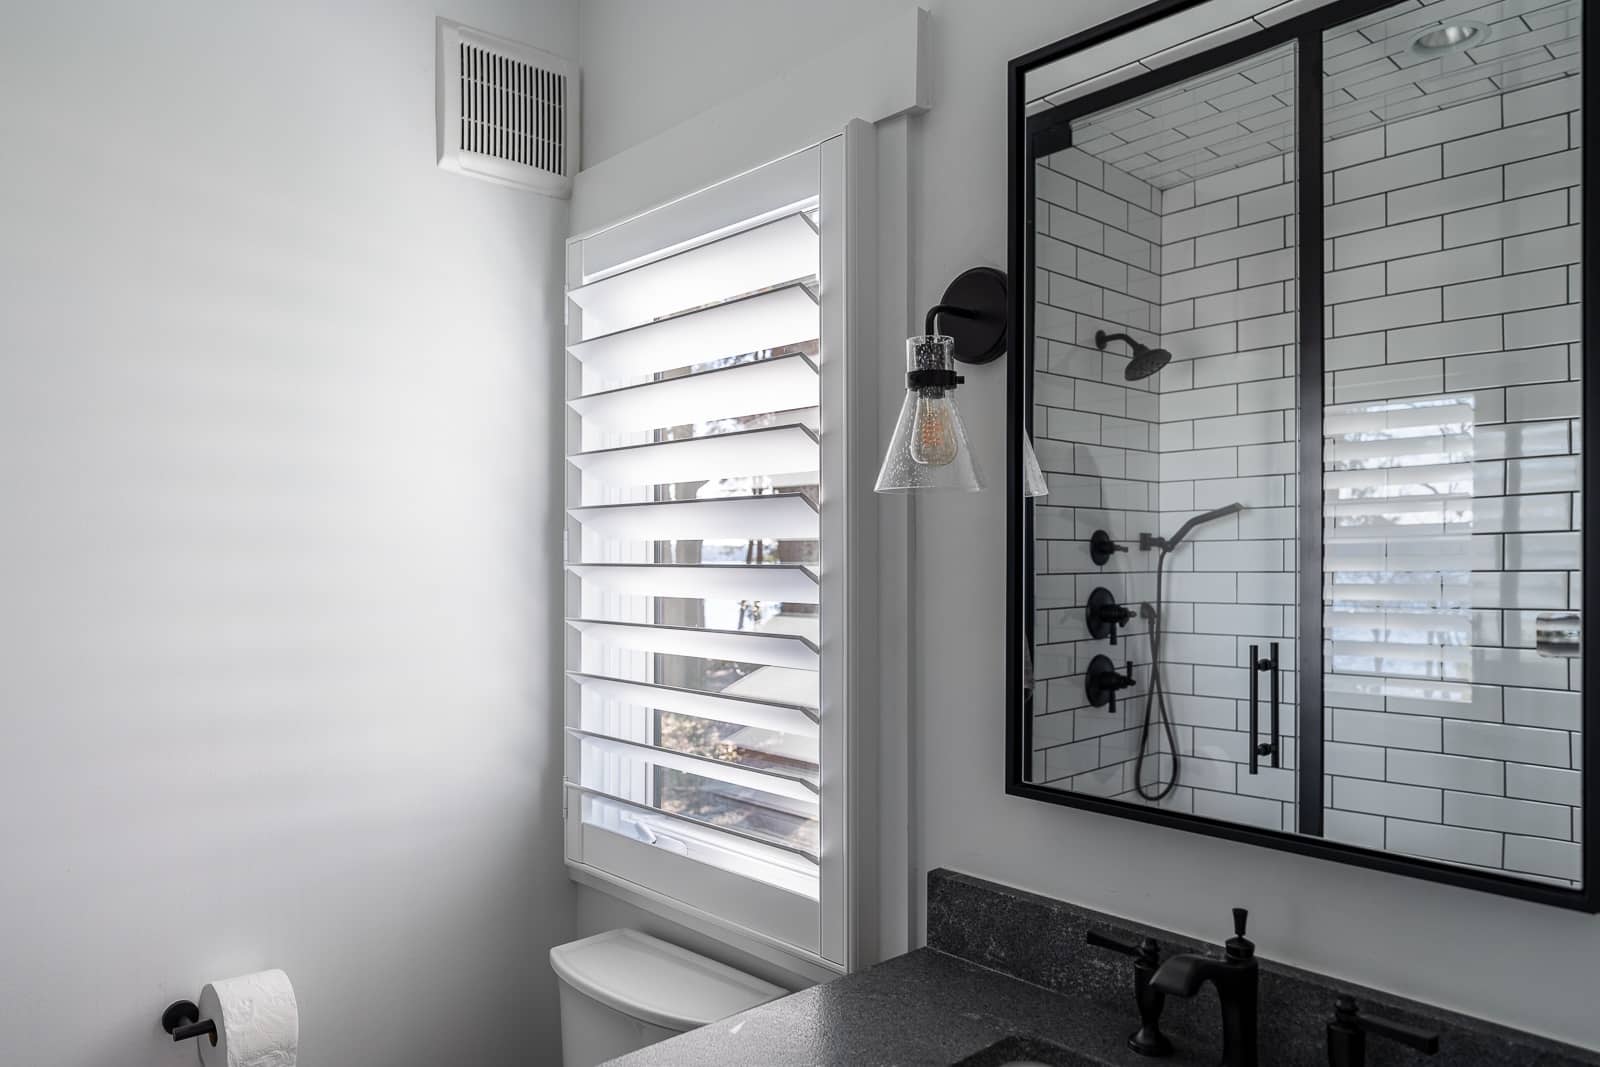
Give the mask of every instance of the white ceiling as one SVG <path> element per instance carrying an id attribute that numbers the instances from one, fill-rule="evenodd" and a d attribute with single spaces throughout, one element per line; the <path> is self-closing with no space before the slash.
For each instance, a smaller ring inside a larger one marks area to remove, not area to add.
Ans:
<path id="1" fill-rule="evenodd" d="M 1328 33 L 1324 42 L 1325 136 L 1332 138 L 1516 88 L 1579 73 L 1581 3 L 1575 0 L 1407 0 L 1378 13 L 1343 25 Z M 1293 45 L 1285 45 L 1073 123 L 1073 145 L 1161 189 L 1294 149 L 1295 59 Z M 1413 40 L 1428 28 L 1467 18 L 1491 26 L 1492 34 L 1480 47 L 1442 55 L 1420 56 L 1410 51 Z M 1077 95 L 1072 86 L 1051 96 Z"/>

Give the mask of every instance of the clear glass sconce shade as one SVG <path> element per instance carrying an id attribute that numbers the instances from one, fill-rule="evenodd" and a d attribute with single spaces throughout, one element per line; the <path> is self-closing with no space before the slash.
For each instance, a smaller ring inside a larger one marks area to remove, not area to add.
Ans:
<path id="1" fill-rule="evenodd" d="M 1029 498 L 1040 498 L 1048 495 L 1048 487 L 1030 436 L 1024 433 L 1023 463 L 1024 495 Z"/>
<path id="2" fill-rule="evenodd" d="M 930 490 L 979 491 L 983 481 L 972 454 L 954 396 L 954 388 L 930 384 L 909 387 L 875 487 L 877 492 L 908 492 Z M 954 339 L 943 335 L 925 335 L 907 339 L 907 373 L 922 371 L 954 372 Z"/>

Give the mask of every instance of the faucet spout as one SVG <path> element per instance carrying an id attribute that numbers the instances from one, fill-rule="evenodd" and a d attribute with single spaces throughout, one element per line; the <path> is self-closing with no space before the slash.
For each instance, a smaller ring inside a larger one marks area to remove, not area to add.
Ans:
<path id="1" fill-rule="evenodd" d="M 1235 937 L 1228 941 L 1223 957 L 1188 954 L 1175 955 L 1163 962 L 1151 978 L 1149 987 L 1163 994 L 1192 999 L 1208 981 L 1216 987 L 1221 1012 L 1223 1046 L 1221 1067 L 1258 1067 L 1257 1029 L 1259 964 L 1254 955 L 1254 945 L 1243 935 L 1247 913 L 1242 909 L 1235 909 Z"/>

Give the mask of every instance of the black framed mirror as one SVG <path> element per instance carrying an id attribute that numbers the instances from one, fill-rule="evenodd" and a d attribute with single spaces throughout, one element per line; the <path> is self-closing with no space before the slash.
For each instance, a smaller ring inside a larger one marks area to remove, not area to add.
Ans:
<path id="1" fill-rule="evenodd" d="M 1013 794 L 1591 912 L 1600 910 L 1600 858 L 1584 845 L 1600 790 L 1584 769 L 1600 755 L 1579 649 L 1592 596 L 1582 577 L 1596 549 L 1596 465 L 1585 464 L 1581 426 L 1598 389 L 1581 356 L 1596 329 L 1594 283 L 1584 274 L 1595 102 L 1581 75 L 1596 33 L 1578 0 L 1413 0 L 1268 3 L 1242 19 L 1236 4 L 1166 0 L 1015 59 L 1009 69 L 1010 368 L 1007 791 Z M 1029 447 L 1045 473 L 1046 495 L 1028 496 L 1022 472 Z"/>

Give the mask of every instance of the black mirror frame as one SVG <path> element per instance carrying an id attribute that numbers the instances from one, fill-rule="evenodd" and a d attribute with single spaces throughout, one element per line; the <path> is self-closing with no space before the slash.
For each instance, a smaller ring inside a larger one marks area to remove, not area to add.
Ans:
<path id="1" fill-rule="evenodd" d="M 1279 44 L 1298 42 L 1300 61 L 1320 68 L 1322 34 L 1329 28 L 1395 4 L 1397 0 L 1337 0 L 1256 33 L 1124 81 L 1032 118 L 1026 114 L 1026 75 L 1034 69 L 1210 0 L 1159 0 L 1014 59 L 1008 65 L 1008 275 L 1018 283 L 1009 287 L 1007 315 L 1012 357 L 1007 368 L 1007 610 L 1006 793 L 1012 795 L 1583 912 L 1600 913 L 1600 845 L 1594 844 L 1600 804 L 1600 699 L 1586 680 L 1582 690 L 1584 778 L 1582 789 L 1582 888 L 1572 889 L 1329 841 L 1319 836 L 1257 829 L 1186 813 L 1051 789 L 1026 781 L 1024 757 L 1031 748 L 1031 695 L 1025 684 L 1025 661 L 1032 649 L 1033 502 L 1023 492 L 1023 440 L 1031 431 L 1033 227 L 1033 159 L 1070 144 L 1070 119 Z M 1300 378 L 1322 379 L 1322 211 L 1300 212 L 1298 245 L 1302 259 Z M 1298 107 L 1301 127 L 1319 132 L 1300 141 L 1300 203 L 1322 204 L 1321 105 L 1316 79 L 1302 79 Z M 1600 462 L 1583 463 L 1583 562 L 1600 559 Z M 1303 742 L 1300 789 L 1322 795 L 1320 690 Z M 1320 484 L 1301 478 L 1301 549 L 1320 562 Z M 1600 270 L 1583 270 L 1583 350 L 1600 351 Z M 1300 571 L 1301 626 L 1320 626 L 1321 565 Z M 1600 145 L 1600 76 L 1584 78 L 1582 128 L 1584 145 Z M 1600 152 L 1582 159 L 1582 208 L 1586 219 L 1600 218 Z M 1301 470 L 1321 468 L 1320 406 L 1316 427 L 1301 426 Z M 1322 677 L 1321 642 L 1301 642 L 1301 677 Z M 1600 12 L 1582 22 L 1582 55 L 1600 57 Z M 1600 373 L 1583 377 L 1584 415 L 1600 411 Z M 1583 614 L 1600 619 L 1600 579 L 1584 583 Z M 1598 225 L 1583 229 L 1583 262 L 1586 269 L 1593 260 Z"/>

